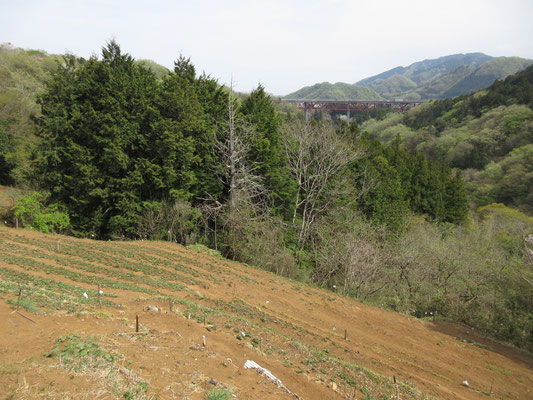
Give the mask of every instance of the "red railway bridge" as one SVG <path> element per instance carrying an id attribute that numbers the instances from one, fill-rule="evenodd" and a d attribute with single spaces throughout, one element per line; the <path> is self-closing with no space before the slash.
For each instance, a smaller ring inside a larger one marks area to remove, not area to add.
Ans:
<path id="1" fill-rule="evenodd" d="M 331 100 L 309 99 L 285 99 L 284 101 L 291 103 L 296 104 L 298 108 L 305 110 L 305 119 L 308 120 L 308 116 L 309 110 L 343 111 L 347 112 L 348 121 L 350 118 L 350 111 L 365 111 L 380 107 L 386 107 L 398 111 L 403 112 L 408 108 L 417 106 L 423 103 L 422 101 L 396 100 Z"/>

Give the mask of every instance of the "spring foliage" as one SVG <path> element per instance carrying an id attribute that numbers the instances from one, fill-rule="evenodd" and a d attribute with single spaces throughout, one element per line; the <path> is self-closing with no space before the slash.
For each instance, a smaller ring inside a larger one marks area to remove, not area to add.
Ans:
<path id="1" fill-rule="evenodd" d="M 98 238 L 147 238 L 208 245 L 228 256 L 285 275 L 306 279 L 355 297 L 413 314 L 437 312 L 441 317 L 461 321 L 527 348 L 533 342 L 527 333 L 531 294 L 527 254 L 522 241 L 532 228 L 525 215 L 491 205 L 469 219 L 468 192 L 512 203 L 528 197 L 529 174 L 522 164 L 531 154 L 524 127 L 530 120 L 529 109 L 506 104 L 508 114 L 496 123 L 468 120 L 465 125 L 421 142 L 415 116 L 423 118 L 428 109 L 415 110 L 406 117 L 396 114 L 379 121 L 334 125 L 325 114 L 308 123 L 287 107 L 282 118 L 277 110 L 281 107 L 260 86 L 247 96 L 237 96 L 205 74 L 199 76 L 189 58 L 178 57 L 174 70 L 157 76 L 110 41 L 99 58 L 83 60 L 68 55 L 52 74 L 43 93 L 38 98 L 37 135 L 33 175 L 34 183 L 51 195 L 45 200 L 37 193 L 21 200 L 15 210 L 23 223 L 44 231 L 65 229 L 77 236 L 93 234 Z M 486 168 L 466 177 L 501 181 L 498 187 L 476 192 L 463 182 L 463 173 L 451 167 L 462 167 L 472 161 Z M 486 148 L 473 145 L 478 142 L 500 144 L 504 158 L 486 164 Z M 507 153 L 508 142 L 500 138 L 498 127 L 505 127 L 522 145 Z M 11 162 L 9 149 L 0 154 L 0 164 Z M 471 135 L 475 123 L 491 131 Z M 0 124 L 0 141 L 13 145 Z M 449 103 L 437 104 L 448 119 L 457 117 L 443 111 Z"/>

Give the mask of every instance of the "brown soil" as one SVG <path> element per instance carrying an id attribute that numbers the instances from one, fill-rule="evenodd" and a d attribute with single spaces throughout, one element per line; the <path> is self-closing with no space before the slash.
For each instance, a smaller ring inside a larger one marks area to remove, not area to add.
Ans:
<path id="1" fill-rule="evenodd" d="M 127 290 L 103 288 L 117 296 L 111 300 L 122 307 L 102 309 L 87 307 L 74 315 L 62 311 L 34 314 L 22 309 L 16 310 L 5 301 L 16 298 L 16 291 L 0 294 L 4 300 L 0 302 L 0 397 L 20 399 L 43 398 L 119 398 L 123 395 L 102 388 L 103 378 L 93 374 L 79 374 L 59 367 L 58 359 L 44 357 L 58 338 L 75 332 L 83 336 L 96 335 L 104 346 L 121 355 L 124 363 L 115 365 L 118 370 L 125 365 L 137 376 L 149 382 L 148 396 L 163 399 L 205 399 L 206 393 L 214 387 L 209 381 L 214 380 L 219 388 L 228 388 L 240 399 L 292 398 L 288 393 L 255 371 L 242 368 L 247 360 L 252 360 L 273 373 L 292 392 L 305 399 L 364 398 L 365 386 L 373 387 L 375 399 L 381 386 L 391 399 L 395 397 L 395 388 L 391 383 L 394 375 L 399 383 L 399 397 L 403 399 L 428 396 L 443 399 L 533 399 L 533 356 L 482 337 L 466 327 L 441 322 L 423 321 L 369 306 L 324 290 L 310 287 L 243 265 L 187 249 L 175 244 L 160 242 L 113 242 L 103 243 L 0 227 L 0 241 L 15 243 L 22 238 L 27 241 L 20 249 L 46 251 L 36 242 L 54 244 L 61 237 L 62 247 L 70 243 L 85 246 L 90 253 L 95 243 L 110 250 L 117 249 L 162 259 L 174 258 L 198 273 L 196 280 L 202 282 L 178 293 L 162 289 L 160 298 Z M 164 296 L 187 300 L 219 311 L 207 315 L 208 324 L 187 318 L 185 303 L 174 303 L 172 313 Z M 309 348 L 321 350 L 336 360 L 337 369 L 315 368 L 305 361 L 311 357 Z M 93 286 L 34 270 L 24 272 L 95 290 Z M 350 372 L 354 378 L 350 384 L 339 378 L 340 374 L 348 375 L 348 364 L 361 366 L 361 372 Z M 260 346 L 246 339 L 236 338 L 241 330 L 261 339 Z M 0 267 L 19 270 L 23 267 L 0 261 Z M 139 315 L 142 333 L 135 333 L 135 315 Z M 146 311 L 146 306 L 158 306 L 162 311 Z M 159 267 L 171 271 L 167 265 Z"/>

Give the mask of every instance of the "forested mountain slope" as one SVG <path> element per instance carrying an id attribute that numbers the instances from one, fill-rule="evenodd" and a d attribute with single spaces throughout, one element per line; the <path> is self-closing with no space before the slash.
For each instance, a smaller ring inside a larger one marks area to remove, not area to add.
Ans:
<path id="1" fill-rule="evenodd" d="M 468 94 L 486 88 L 498 79 L 502 79 L 523 69 L 532 64 L 533 60 L 529 60 L 516 57 L 499 57 L 495 58 L 481 53 L 469 53 L 467 54 L 457 54 L 413 63 L 407 67 L 397 67 L 374 76 L 359 81 L 352 85 L 340 82 L 333 85 L 328 83 L 322 83 L 306 87 L 286 96 L 286 98 L 333 99 L 377 99 L 376 95 L 389 100 L 397 99 L 420 100 L 449 98 L 460 95 Z M 362 91 L 362 88 L 372 89 L 371 93 Z"/>
<path id="2" fill-rule="evenodd" d="M 380 121 L 370 120 L 363 124 L 362 129 L 368 131 L 371 137 L 376 138 L 385 143 L 391 142 L 398 136 L 410 151 L 422 151 L 431 159 L 441 161 L 453 167 L 462 169 L 473 201 L 478 205 L 485 205 L 495 201 L 513 206 L 527 213 L 533 213 L 533 66 L 525 70 L 495 83 L 486 90 L 471 95 L 430 102 L 411 110 L 404 116 L 392 115 Z"/>
<path id="3" fill-rule="evenodd" d="M 314 85 L 302 88 L 295 92 L 284 96 L 286 99 L 309 99 L 332 100 L 347 100 L 351 99 L 374 100 L 382 100 L 383 98 L 376 92 L 372 89 L 367 87 L 351 85 L 346 83 L 339 82 L 334 84 L 327 82 L 322 83 L 318 83 Z"/>
<path id="4" fill-rule="evenodd" d="M 430 80 L 437 76 L 450 72 L 462 66 L 471 66 L 476 67 L 493 58 L 482 53 L 469 53 L 467 54 L 458 54 L 446 56 L 435 59 L 429 59 L 413 63 L 407 67 L 400 66 L 371 77 L 359 81 L 355 84 L 367 86 L 378 86 L 384 81 L 391 77 L 396 75 L 405 77 L 417 84 Z"/>
<path id="5" fill-rule="evenodd" d="M 36 93 L 42 90 L 52 71 L 56 69 L 60 57 L 49 55 L 42 51 L 17 49 L 9 44 L 5 43 L 0 46 L 0 184 L 20 182 L 28 178 L 31 161 L 36 144 L 35 127 L 31 117 L 39 115 L 41 109 L 36 103 Z"/>

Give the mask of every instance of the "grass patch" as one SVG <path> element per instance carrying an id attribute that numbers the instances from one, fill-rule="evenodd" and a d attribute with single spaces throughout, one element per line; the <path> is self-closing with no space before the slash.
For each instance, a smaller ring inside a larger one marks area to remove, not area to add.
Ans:
<path id="1" fill-rule="evenodd" d="M 105 362 L 113 364 L 117 359 L 116 355 L 101 348 L 99 343 L 93 336 L 86 339 L 81 339 L 80 335 L 76 334 L 72 334 L 67 336 L 57 339 L 51 351 L 43 355 L 46 357 L 59 357 L 64 365 L 69 369 L 79 369 L 86 363 L 93 362 L 97 367 L 100 362 Z"/>
<path id="2" fill-rule="evenodd" d="M 198 252 L 199 253 L 218 258 L 226 260 L 222 257 L 220 251 L 212 249 L 204 245 L 200 244 L 194 244 L 192 245 L 186 246 L 187 249 L 190 249 Z"/>
<path id="3" fill-rule="evenodd" d="M 10 299 L 7 301 L 13 308 L 20 307 L 31 313 L 37 313 L 40 309 L 35 305 L 31 299 L 24 297 L 20 299 Z"/>
<path id="4" fill-rule="evenodd" d="M 226 389 L 219 389 L 213 388 L 212 390 L 206 393 L 205 398 L 207 400 L 228 400 L 232 399 L 232 394 L 230 390 Z"/>
<path id="5" fill-rule="evenodd" d="M 493 371 L 498 372 L 505 376 L 510 376 L 511 374 L 511 372 L 510 371 L 496 366 L 491 364 L 486 364 L 485 367 L 486 368 Z"/>
<path id="6" fill-rule="evenodd" d="M 59 368 L 65 369 L 76 375 L 85 375 L 94 379 L 95 385 L 117 396 L 130 400 L 141 400 L 148 399 L 147 394 L 149 387 L 148 382 L 138 377 L 130 370 L 117 364 L 128 364 L 123 356 L 104 348 L 95 336 L 85 337 L 74 333 L 57 339 L 51 350 L 43 355 L 44 357 L 57 359 Z"/>

